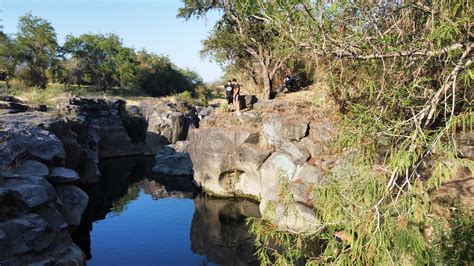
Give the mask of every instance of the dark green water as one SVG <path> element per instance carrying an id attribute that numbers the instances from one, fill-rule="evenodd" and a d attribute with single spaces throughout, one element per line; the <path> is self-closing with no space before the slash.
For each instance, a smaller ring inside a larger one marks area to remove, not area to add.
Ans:
<path id="1" fill-rule="evenodd" d="M 151 171 L 153 160 L 149 158 L 124 158 L 102 161 L 100 167 L 102 175 L 100 183 L 84 189 L 90 196 L 89 204 L 83 216 L 81 224 L 73 234 L 74 241 L 83 249 L 88 259 L 88 265 L 254 265 L 259 263 L 254 256 L 253 239 L 248 235 L 245 218 L 259 216 L 258 205 L 250 201 L 217 199 L 206 197 L 194 189 L 191 177 L 171 178 L 154 176 Z"/>

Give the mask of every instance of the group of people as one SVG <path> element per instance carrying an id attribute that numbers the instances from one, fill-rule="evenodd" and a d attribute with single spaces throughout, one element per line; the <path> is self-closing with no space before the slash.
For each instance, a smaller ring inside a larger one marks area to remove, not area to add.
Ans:
<path id="1" fill-rule="evenodd" d="M 228 80 L 227 84 L 224 86 L 226 91 L 226 95 L 228 106 L 231 111 L 239 111 L 240 109 L 240 104 L 239 100 L 240 92 L 240 84 L 238 84 L 236 79 L 231 79 L 233 80 Z"/>

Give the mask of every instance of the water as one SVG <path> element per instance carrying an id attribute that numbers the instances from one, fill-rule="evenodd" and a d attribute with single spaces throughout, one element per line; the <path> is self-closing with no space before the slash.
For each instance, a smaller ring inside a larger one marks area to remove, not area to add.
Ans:
<path id="1" fill-rule="evenodd" d="M 102 178 L 98 184 L 84 189 L 89 194 L 90 202 L 83 216 L 81 224 L 73 234 L 73 239 L 84 251 L 88 259 L 88 265 L 247 265 L 255 265 L 259 263 L 254 256 L 253 239 L 249 236 L 245 222 L 246 217 L 259 217 L 258 204 L 243 200 L 230 200 L 209 198 L 195 191 L 190 177 L 176 178 L 156 177 L 150 172 L 152 160 L 144 158 L 127 158 L 102 161 L 100 167 Z"/>

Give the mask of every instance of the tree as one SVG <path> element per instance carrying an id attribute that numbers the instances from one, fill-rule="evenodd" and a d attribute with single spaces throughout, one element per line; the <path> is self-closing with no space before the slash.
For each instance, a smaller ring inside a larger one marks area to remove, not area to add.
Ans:
<path id="1" fill-rule="evenodd" d="M 46 88 L 48 81 L 48 70 L 56 57 L 56 54 L 58 46 L 55 31 L 51 23 L 39 17 L 34 16 L 30 13 L 29 13 L 19 18 L 18 32 L 15 40 L 18 48 L 18 59 L 21 65 L 22 69 L 20 77 L 30 86 L 38 86 L 42 88 Z"/>
<path id="2" fill-rule="evenodd" d="M 10 85 L 9 81 L 13 76 L 18 63 L 18 49 L 15 42 L 9 36 L 2 32 L 0 32 L 0 70 L 3 74 L 7 89 L 9 89 Z"/>
<path id="3" fill-rule="evenodd" d="M 278 40 L 278 33 L 274 31 L 271 25 L 260 19 L 255 15 L 260 13 L 261 6 L 257 5 L 255 1 L 245 0 L 223 0 L 219 1 L 193 0 L 184 0 L 185 6 L 179 10 L 178 16 L 189 20 L 192 16 L 199 17 L 203 16 L 209 11 L 215 9 L 223 11 L 223 16 L 216 26 L 212 34 L 203 42 L 204 46 L 203 52 L 213 56 L 216 61 L 221 62 L 228 61 L 233 64 L 242 64 L 246 66 L 255 66 L 248 62 L 254 61 L 258 63 L 259 69 L 254 73 L 260 73 L 260 77 L 264 85 L 264 99 L 270 99 L 274 77 L 291 55 L 291 52 L 285 51 L 285 49 L 277 49 L 281 44 Z"/>
<path id="4" fill-rule="evenodd" d="M 104 34 L 84 34 L 78 37 L 70 35 L 66 36 L 66 41 L 63 47 L 65 54 L 71 56 L 77 60 L 79 65 L 82 69 L 83 75 L 82 80 L 103 90 L 107 90 L 113 86 L 120 86 L 123 88 L 132 89 L 136 86 L 137 82 L 138 61 L 135 52 L 130 48 L 122 46 L 122 42 L 118 36 L 114 34 L 102 35 Z"/>
<path id="5" fill-rule="evenodd" d="M 321 78 L 330 88 L 329 93 L 339 105 L 341 123 L 337 140 L 332 146 L 343 157 L 348 150 L 355 159 L 349 160 L 342 167 L 329 171 L 326 185 L 314 188 L 315 210 L 321 220 L 321 226 L 310 238 L 317 237 L 325 240 L 325 248 L 320 257 L 310 259 L 315 264 L 359 265 L 412 264 L 450 264 L 434 260 L 433 237 L 423 234 L 423 229 L 435 227 L 437 218 L 431 209 L 435 203 L 430 192 L 454 176 L 460 168 L 474 173 L 474 162 L 464 157 L 457 144 L 459 134 L 471 134 L 474 115 L 472 107 L 474 76 L 472 60 L 474 51 L 472 27 L 472 3 L 467 1 L 434 0 L 430 1 L 274 1 L 256 0 L 255 4 L 261 7 L 258 18 L 272 25 L 281 40 L 301 50 L 297 55 L 308 64 L 317 65 Z M 272 236 L 280 235 L 266 228 L 267 232 L 259 233 L 256 241 L 263 257 L 269 254 L 264 248 L 273 241 Z M 291 261 L 302 254 L 303 247 L 293 247 L 283 251 L 281 259 Z M 460 265 L 469 263 L 473 255 L 455 261 Z M 289 244 L 305 242 L 300 239 Z"/>
<path id="6" fill-rule="evenodd" d="M 169 58 L 165 56 L 161 56 L 141 50 L 137 54 L 139 65 L 139 84 L 142 89 L 153 96 L 162 96 L 174 93 L 179 93 L 187 90 L 192 92 L 197 86 L 203 83 L 202 79 L 196 72 L 185 69 L 181 69 L 174 65 Z"/>

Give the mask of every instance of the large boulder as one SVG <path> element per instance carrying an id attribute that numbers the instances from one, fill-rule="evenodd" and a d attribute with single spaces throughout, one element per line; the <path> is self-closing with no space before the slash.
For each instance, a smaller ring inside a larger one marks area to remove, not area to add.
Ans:
<path id="1" fill-rule="evenodd" d="M 19 114 L 6 114 L 0 116 L 0 170 L 5 170 L 26 157 L 28 157 L 51 165 L 60 164 L 64 162 L 66 156 L 64 148 L 61 142 L 56 135 L 37 126 L 53 118 L 50 115 L 42 113 L 21 113 Z"/>
<path id="2" fill-rule="evenodd" d="M 189 153 L 193 162 L 194 172 L 194 179 L 197 185 L 202 187 L 207 192 L 223 196 L 228 196 L 235 195 L 257 197 L 261 196 L 262 186 L 258 170 L 260 166 L 270 154 L 272 150 L 264 148 L 259 146 L 259 135 L 258 130 L 242 127 L 217 127 L 192 130 L 189 136 Z"/>
<path id="3" fill-rule="evenodd" d="M 186 140 L 189 130 L 198 127 L 200 118 L 196 109 L 186 102 L 166 103 L 161 102 L 157 103 L 149 101 L 144 101 L 140 102 L 140 110 L 146 118 L 148 125 L 146 140 L 146 152 L 151 153 L 156 153 L 157 150 L 165 145 L 177 143 L 175 142 Z M 198 111 L 202 111 L 201 118 L 209 113 L 211 109 L 202 107 Z"/>
<path id="4" fill-rule="evenodd" d="M 277 114 L 277 115 L 272 114 L 267 116 L 263 118 L 262 134 L 266 143 L 275 146 L 280 146 L 283 142 L 288 141 L 298 141 L 303 138 L 308 134 L 308 126 L 310 122 L 309 118 L 302 116 L 293 115 L 287 116 Z"/>
<path id="5" fill-rule="evenodd" d="M 68 185 L 59 185 L 55 187 L 57 195 L 60 200 L 61 204 L 59 210 L 65 218 L 67 222 L 71 226 L 75 226 L 79 225 L 81 220 L 81 216 L 85 209 L 87 205 L 89 198 L 87 194 L 76 186 Z"/>
<path id="6" fill-rule="evenodd" d="M 155 166 L 153 167 L 153 171 L 160 174 L 168 176 L 185 176 L 193 174 L 193 164 L 189 155 L 187 152 L 187 147 L 190 143 L 186 141 L 180 141 L 172 145 L 168 145 L 163 148 L 159 150 L 155 158 L 156 162 Z"/>
<path id="7" fill-rule="evenodd" d="M 56 184 L 73 183 L 79 180 L 79 176 L 77 172 L 71 169 L 66 168 L 62 167 L 56 167 L 52 168 L 47 178 L 51 183 Z"/>
<path id="8" fill-rule="evenodd" d="M 311 205 L 308 205 L 305 201 L 312 201 L 311 194 L 311 189 L 301 184 L 293 183 L 286 183 L 284 184 L 277 184 L 267 190 L 260 203 L 259 207 L 261 215 L 273 223 L 281 230 L 290 230 L 294 232 L 313 232 L 321 227 L 320 221 Z M 287 186 L 285 190 L 282 186 Z"/>

